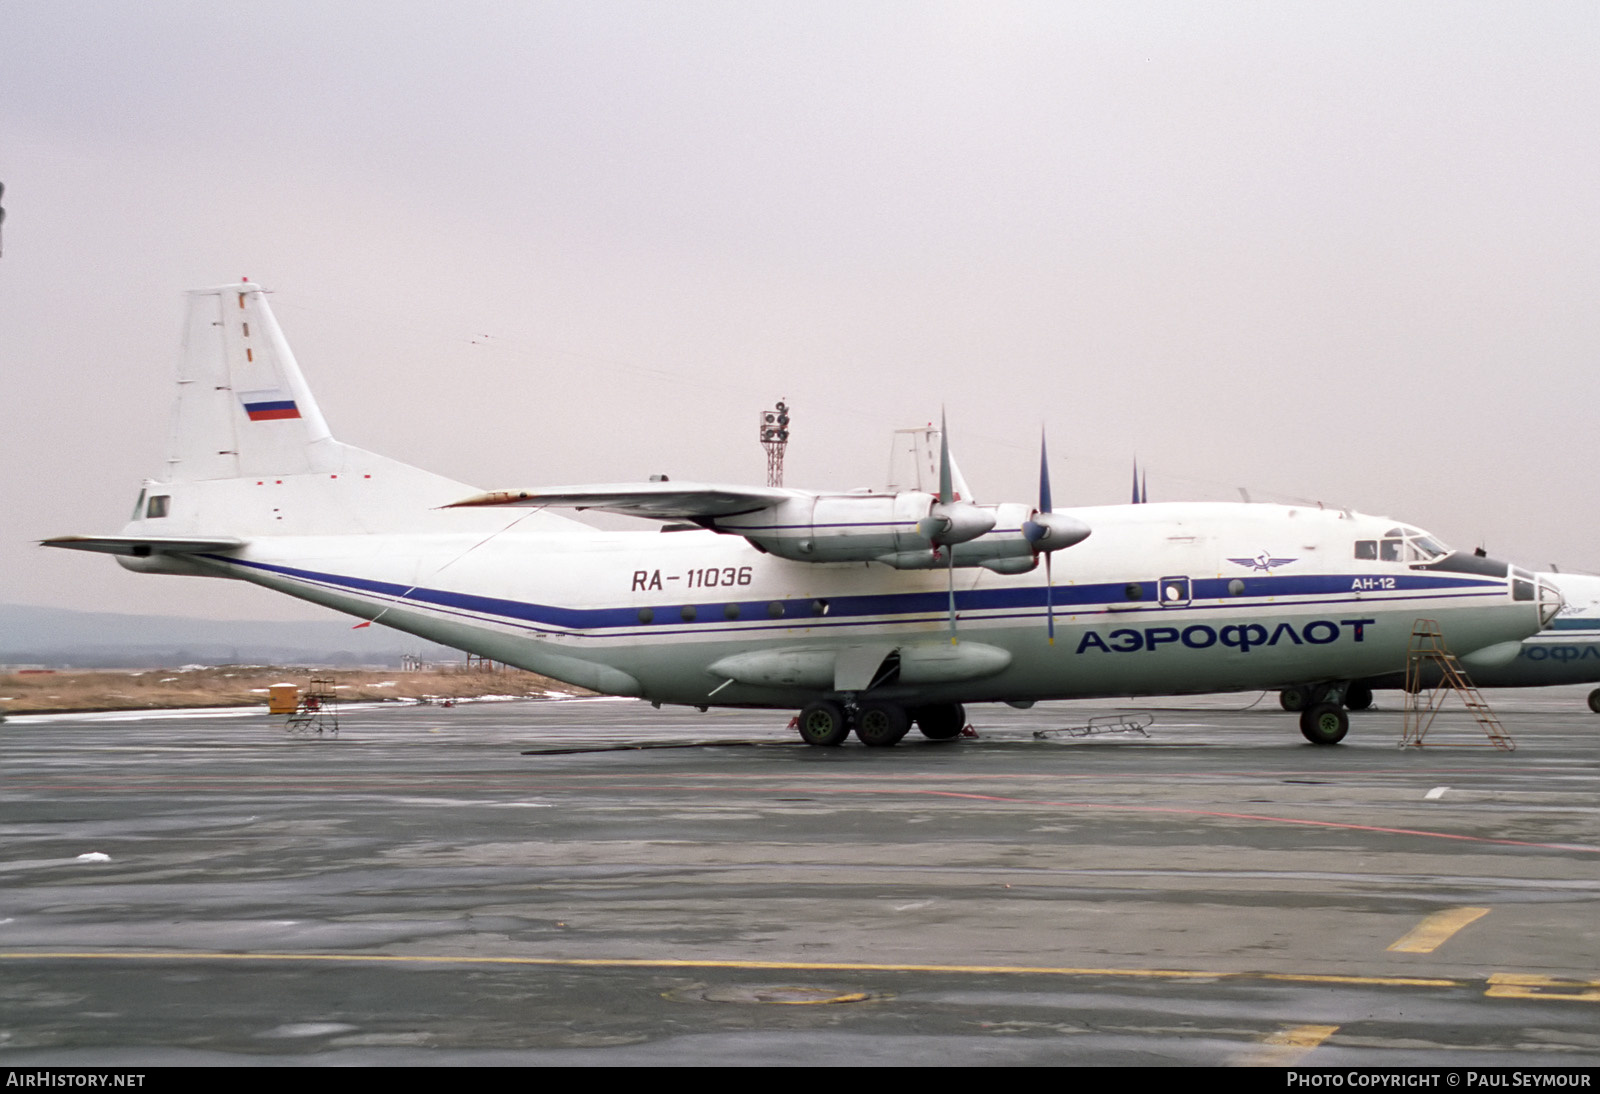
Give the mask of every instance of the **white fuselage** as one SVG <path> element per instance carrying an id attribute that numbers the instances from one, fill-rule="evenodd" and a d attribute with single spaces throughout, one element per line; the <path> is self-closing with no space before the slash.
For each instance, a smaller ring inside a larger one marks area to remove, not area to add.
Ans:
<path id="1" fill-rule="evenodd" d="M 1272 688 L 1398 672 L 1416 619 L 1435 619 L 1458 654 L 1524 638 L 1540 628 L 1540 603 L 1511 576 L 1356 557 L 1355 541 L 1379 537 L 1393 522 L 1339 511 L 1260 505 L 1192 503 L 1068 509 L 1093 529 L 1091 538 L 1056 555 L 1051 600 L 1056 636 L 1048 642 L 1044 569 L 1010 576 L 971 566 L 954 570 L 958 643 L 952 648 L 945 570 L 899 571 L 877 563 L 796 563 L 761 552 L 740 537 L 704 531 L 590 532 L 256 536 L 237 553 L 201 557 L 201 566 L 594 690 L 693 705 L 798 706 L 818 695 L 851 690 L 846 663 L 896 654 L 905 674 L 873 680 L 873 694 L 906 702 L 1011 701 Z"/>

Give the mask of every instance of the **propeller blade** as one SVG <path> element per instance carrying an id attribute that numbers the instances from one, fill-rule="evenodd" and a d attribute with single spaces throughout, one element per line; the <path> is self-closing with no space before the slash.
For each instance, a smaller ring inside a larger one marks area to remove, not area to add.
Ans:
<path id="1" fill-rule="evenodd" d="M 939 501 L 943 504 L 947 505 L 954 501 L 948 433 L 945 410 L 941 407 L 941 437 Z"/>
<path id="2" fill-rule="evenodd" d="M 1053 607 L 1053 590 L 1052 553 L 1047 552 L 1044 557 L 1046 573 L 1046 584 L 1047 628 L 1048 644 L 1053 646 L 1054 642 Z"/>
<path id="3" fill-rule="evenodd" d="M 1046 439 L 1043 427 L 1041 433 L 1041 452 L 1039 506 L 1041 515 L 1051 513 L 1053 509 L 1049 478 Z M 1046 580 L 1047 636 L 1049 645 L 1054 645 L 1053 601 L 1053 573 L 1052 564 L 1053 552 L 1045 551 L 1044 556 Z"/>
<path id="4" fill-rule="evenodd" d="M 948 564 L 947 569 L 948 604 L 950 637 L 952 646 L 958 644 L 954 590 L 954 552 L 951 548 L 947 553 Z"/>
<path id="5" fill-rule="evenodd" d="M 1043 429 L 1041 429 L 1041 453 L 1039 499 L 1039 509 L 1041 513 L 1048 513 L 1053 509 L 1050 486 L 1046 441 Z"/>

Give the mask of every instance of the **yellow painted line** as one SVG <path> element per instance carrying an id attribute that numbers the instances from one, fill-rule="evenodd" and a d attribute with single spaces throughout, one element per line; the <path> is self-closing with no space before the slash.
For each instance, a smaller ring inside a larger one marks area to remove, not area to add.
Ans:
<path id="1" fill-rule="evenodd" d="M 1263 1039 L 1260 1048 L 1239 1062 L 1242 1066 L 1281 1067 L 1291 1066 L 1337 1031 L 1339 1027 L 1334 1025 L 1302 1025 L 1281 1030 Z"/>
<path id="2" fill-rule="evenodd" d="M 1409 932 L 1387 948 L 1388 952 L 1419 953 L 1431 953 L 1457 932 L 1489 913 L 1492 909 L 1477 907 L 1462 907 L 1447 910 L 1430 915 Z"/>
<path id="3" fill-rule="evenodd" d="M 1268 980 L 1278 980 L 1302 983 L 1362 986 L 1399 986 L 1450 987 L 1461 986 L 1470 982 L 1456 979 L 1412 977 L 1378 977 L 1330 974 L 1288 973 L 1255 973 L 1253 978 Z"/>
<path id="4" fill-rule="evenodd" d="M 1538 975 L 1495 973 L 1489 977 L 1489 987 L 1484 994 L 1489 997 L 1600 1002 L 1600 981 L 1567 979 Z"/>

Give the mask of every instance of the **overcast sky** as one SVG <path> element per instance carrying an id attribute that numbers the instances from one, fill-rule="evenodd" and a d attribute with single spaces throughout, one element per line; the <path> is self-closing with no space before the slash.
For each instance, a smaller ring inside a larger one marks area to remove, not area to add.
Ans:
<path id="1" fill-rule="evenodd" d="M 105 610 L 281 619 L 318 613 L 257 589 L 125 573 L 110 560 L 33 547 L 45 535 L 116 532 L 163 453 L 185 289 L 248 278 L 275 290 L 274 309 L 337 437 L 487 488 L 672 477 L 763 482 L 756 413 L 781 395 L 795 408 L 787 485 L 837 488 L 883 483 L 891 430 L 948 415 L 956 452 L 980 501 L 1032 499 L 1040 425 L 1049 428 L 1057 505 L 1122 503 L 1136 454 L 1157 500 L 1309 499 L 1392 516 L 1528 565 L 1600 570 L 1600 428 L 1600 6 L 1593 3 L 674 3 L 69 3 L 6 0 L 0 67 L 0 180 L 6 184 L 0 283 L 0 443 L 5 465 L 0 601 Z"/>

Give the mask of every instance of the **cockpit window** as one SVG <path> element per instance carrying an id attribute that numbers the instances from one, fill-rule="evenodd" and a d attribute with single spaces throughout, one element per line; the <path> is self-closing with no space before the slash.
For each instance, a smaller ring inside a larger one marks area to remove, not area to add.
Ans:
<path id="1" fill-rule="evenodd" d="M 1356 560 L 1366 561 L 1379 560 L 1388 562 L 1407 563 L 1429 562 L 1450 554 L 1450 549 L 1431 536 L 1417 529 L 1402 526 L 1390 529 L 1381 540 L 1356 540 L 1354 546 L 1354 556 Z"/>
<path id="2" fill-rule="evenodd" d="M 167 517 L 169 509 L 170 495 L 154 495 L 149 498 L 145 516 L 150 519 Z"/>
<path id="3" fill-rule="evenodd" d="M 131 519 L 136 520 L 142 516 L 145 506 L 147 491 L 141 490 L 135 504 Z"/>
<path id="4" fill-rule="evenodd" d="M 1425 560 L 1431 560 L 1442 557 L 1452 552 L 1437 540 L 1425 534 L 1412 541 L 1412 546 L 1423 555 Z"/>

